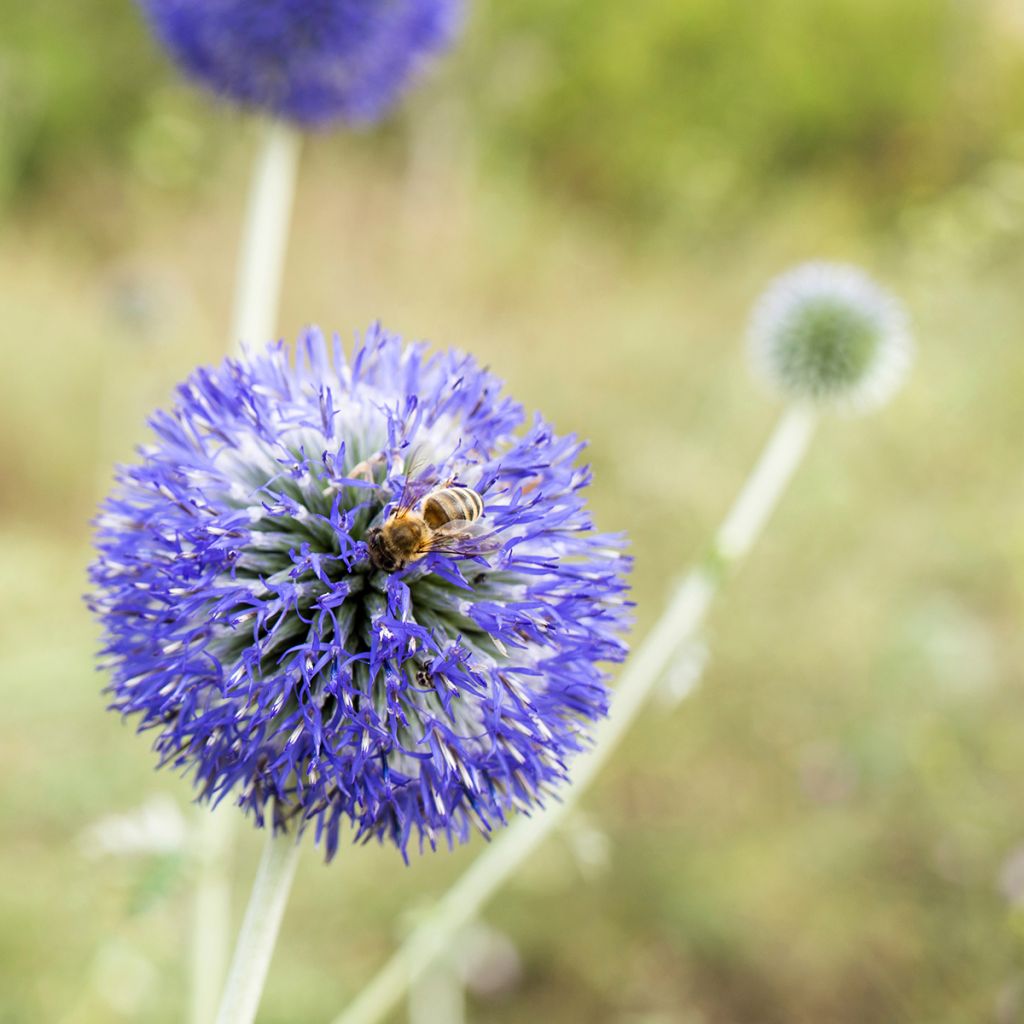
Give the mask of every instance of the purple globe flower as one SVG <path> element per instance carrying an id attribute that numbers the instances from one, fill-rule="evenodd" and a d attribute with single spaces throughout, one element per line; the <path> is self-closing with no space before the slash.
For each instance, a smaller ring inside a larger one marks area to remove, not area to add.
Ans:
<path id="1" fill-rule="evenodd" d="M 135 466 L 123 467 L 98 519 L 91 605 L 103 623 L 114 708 L 154 731 L 160 760 L 194 773 L 200 799 L 217 801 L 231 794 L 262 826 L 314 828 L 333 857 L 342 820 L 351 819 L 357 838 L 390 839 L 404 852 L 412 835 L 422 844 L 467 839 L 473 825 L 486 834 L 516 809 L 529 812 L 566 777 L 566 760 L 587 742 L 587 725 L 608 709 L 605 662 L 622 660 L 628 613 L 622 536 L 594 533 L 583 495 L 591 474 L 576 462 L 582 446 L 574 437 L 560 437 L 538 416 L 522 433 L 523 411 L 471 357 L 453 352 L 434 354 L 373 328 L 349 359 L 313 329 L 300 341 L 293 363 L 284 345 L 198 372 L 179 387 L 177 404 L 150 421 L 157 438 Z M 403 566 L 381 568 L 366 539 L 406 507 L 417 513 L 438 488 L 472 488 L 482 501 L 483 515 L 449 533 L 438 526 L 439 542 Z"/>
<path id="2" fill-rule="evenodd" d="M 426 59 L 445 48 L 454 37 L 460 20 L 462 0 L 200 0 L 138 0 L 158 38 L 186 73 L 208 87 L 244 105 L 258 108 L 310 127 L 341 119 L 350 122 L 372 122 L 387 113 L 408 81 Z"/>

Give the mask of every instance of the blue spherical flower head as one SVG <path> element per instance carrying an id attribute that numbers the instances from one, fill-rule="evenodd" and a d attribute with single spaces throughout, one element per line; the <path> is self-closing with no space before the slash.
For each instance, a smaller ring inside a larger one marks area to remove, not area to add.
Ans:
<path id="1" fill-rule="evenodd" d="M 464 840 L 474 826 L 486 834 L 516 809 L 530 811 L 566 776 L 566 760 L 586 743 L 588 723 L 607 712 L 608 695 L 602 663 L 621 660 L 628 614 L 622 537 L 594 533 L 583 495 L 591 475 L 577 461 L 582 445 L 536 419 L 523 430 L 523 410 L 468 356 L 407 346 L 375 327 L 347 360 L 340 344 L 310 330 L 292 355 L 284 345 L 196 372 L 178 390 L 177 405 L 150 421 L 156 437 L 135 466 L 123 467 L 98 519 L 91 602 L 104 627 L 114 707 L 154 731 L 161 761 L 193 772 L 203 800 L 232 796 L 263 825 L 314 829 L 332 857 L 343 819 L 352 820 L 357 837 L 393 840 L 404 854 L 408 841 Z M 368 541 L 399 514 L 420 515 L 434 492 L 445 487 L 473 489 L 483 510 L 475 520 L 437 526 L 417 556 L 399 565 L 372 555 Z"/>
<path id="2" fill-rule="evenodd" d="M 258 108 L 306 126 L 320 126 L 336 120 L 359 123 L 377 120 L 391 108 L 406 85 L 427 59 L 444 49 L 453 39 L 460 21 L 461 0 L 194 0 L 139 0 L 156 36 L 190 77 L 243 105 Z"/>

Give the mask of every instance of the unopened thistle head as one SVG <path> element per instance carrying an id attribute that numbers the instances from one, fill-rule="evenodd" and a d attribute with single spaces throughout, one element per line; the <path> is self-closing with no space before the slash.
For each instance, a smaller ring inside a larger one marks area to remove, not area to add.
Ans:
<path id="1" fill-rule="evenodd" d="M 769 286 L 755 307 L 749 331 L 749 348 L 755 368 L 783 398 L 849 411 L 863 411 L 882 405 L 900 388 L 913 356 L 907 316 L 901 304 L 856 267 L 825 263 L 807 263 L 782 275 Z"/>
<path id="2" fill-rule="evenodd" d="M 307 126 L 319 126 L 338 120 L 355 123 L 375 121 L 388 112 L 410 79 L 428 59 L 449 45 L 458 29 L 462 0 L 191 0 L 138 0 L 155 34 L 186 74 L 212 90 L 237 102 Z"/>
<path id="3" fill-rule="evenodd" d="M 523 431 L 523 411 L 471 357 L 451 352 L 434 354 L 373 328 L 348 359 L 339 342 L 308 331 L 293 356 L 284 345 L 195 372 L 178 390 L 177 404 L 150 420 L 156 436 L 135 465 L 122 467 L 97 522 L 92 605 L 103 623 L 113 707 L 154 732 L 160 760 L 193 773 L 202 800 L 232 797 L 261 824 L 314 829 L 332 857 L 345 818 L 360 838 L 389 839 L 404 852 L 409 841 L 464 840 L 473 826 L 486 834 L 516 809 L 530 811 L 565 778 L 567 759 L 587 742 L 587 725 L 607 711 L 604 663 L 621 660 L 628 613 L 622 537 L 595 533 L 583 498 L 590 472 L 576 462 L 583 445 L 535 417 Z M 484 507 L 472 530 L 457 530 L 403 567 L 377 568 L 366 538 L 401 508 L 417 510 L 437 487 L 472 487 Z"/>

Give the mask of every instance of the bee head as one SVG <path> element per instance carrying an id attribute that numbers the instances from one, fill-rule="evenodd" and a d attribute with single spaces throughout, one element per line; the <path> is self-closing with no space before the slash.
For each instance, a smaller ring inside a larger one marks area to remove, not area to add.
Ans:
<path id="1" fill-rule="evenodd" d="M 370 562 L 377 569 L 390 573 L 399 569 L 403 566 L 396 558 L 385 542 L 383 530 L 379 527 L 373 527 L 367 532 L 366 540 Z"/>

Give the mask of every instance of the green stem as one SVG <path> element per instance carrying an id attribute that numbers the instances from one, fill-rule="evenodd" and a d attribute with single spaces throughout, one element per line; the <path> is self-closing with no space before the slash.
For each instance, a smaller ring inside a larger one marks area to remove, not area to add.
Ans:
<path id="1" fill-rule="evenodd" d="M 276 333 L 281 285 L 302 137 L 286 124 L 273 120 L 261 122 L 238 255 L 231 332 L 231 351 L 238 353 L 243 342 L 255 347 L 273 339 Z M 191 995 L 191 1024 L 206 1024 L 212 1018 L 223 980 L 223 968 L 227 957 L 230 896 L 226 873 L 237 813 L 233 807 L 225 806 L 212 812 L 205 808 L 199 810 L 198 838 L 199 852 L 192 932 Z"/>
<path id="2" fill-rule="evenodd" d="M 198 811 L 195 833 L 197 876 L 194 895 L 191 953 L 191 994 L 190 1021 L 194 1024 L 208 1024 L 214 1015 L 223 982 L 230 939 L 230 888 L 228 867 L 230 863 L 234 817 L 238 812 L 234 808 L 221 805 L 214 809 L 202 808 Z"/>
<path id="3" fill-rule="evenodd" d="M 283 122 L 272 120 L 264 123 L 254 165 L 238 262 L 232 328 L 232 345 L 261 346 L 274 339 L 277 323 L 281 282 L 299 158 L 301 137 L 293 128 Z"/>
<path id="4" fill-rule="evenodd" d="M 295 836 L 268 828 L 268 838 L 236 945 L 232 962 L 216 1019 L 217 1024 L 250 1024 L 254 1021 L 298 859 L 299 844 Z"/>
<path id="5" fill-rule="evenodd" d="M 755 468 L 715 536 L 710 560 L 694 569 L 683 579 L 665 612 L 625 666 L 614 693 L 611 714 L 595 729 L 593 749 L 576 760 L 572 781 L 561 801 L 529 817 L 520 817 L 489 845 L 441 899 L 333 1024 L 376 1024 L 396 1006 L 405 992 L 449 946 L 454 936 L 476 917 L 481 907 L 564 819 L 614 751 L 675 656 L 698 633 L 712 601 L 728 572 L 746 555 L 761 532 L 806 451 L 816 425 L 816 417 L 810 408 L 792 407 L 785 412 L 766 445 Z"/>

